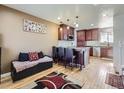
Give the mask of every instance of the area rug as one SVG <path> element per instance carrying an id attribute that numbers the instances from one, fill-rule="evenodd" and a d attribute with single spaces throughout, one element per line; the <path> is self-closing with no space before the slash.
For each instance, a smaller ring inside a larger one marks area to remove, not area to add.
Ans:
<path id="1" fill-rule="evenodd" d="M 33 82 L 21 88 L 26 89 L 81 89 L 82 88 L 84 84 L 82 85 L 80 85 L 80 81 L 78 82 L 75 80 L 71 78 L 67 75 L 63 74 L 65 73 L 57 72 L 53 72 L 45 76 L 40 78 Z"/>
<path id="2" fill-rule="evenodd" d="M 105 83 L 112 86 L 117 88 L 120 89 L 124 89 L 123 77 L 115 74 L 107 73 Z"/>

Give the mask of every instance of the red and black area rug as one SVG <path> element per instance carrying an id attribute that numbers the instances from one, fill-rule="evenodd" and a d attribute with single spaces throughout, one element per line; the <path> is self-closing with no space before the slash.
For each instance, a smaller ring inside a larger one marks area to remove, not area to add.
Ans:
<path id="1" fill-rule="evenodd" d="M 123 76 L 120 76 L 115 74 L 107 73 L 106 79 L 105 82 L 106 84 L 110 85 L 119 89 L 124 89 L 124 85 L 123 78 L 124 80 Z"/>
<path id="2" fill-rule="evenodd" d="M 79 85 L 74 83 L 73 82 L 66 79 L 67 75 L 63 74 L 64 73 L 53 72 L 49 74 L 48 75 L 38 79 L 35 81 L 36 84 L 37 85 L 32 88 L 35 89 L 47 89 L 45 88 L 50 89 L 80 89 L 83 87 Z"/>

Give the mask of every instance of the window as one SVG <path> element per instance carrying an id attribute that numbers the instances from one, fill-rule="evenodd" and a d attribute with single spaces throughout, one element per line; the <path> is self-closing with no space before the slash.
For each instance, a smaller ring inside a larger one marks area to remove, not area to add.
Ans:
<path id="1" fill-rule="evenodd" d="M 100 42 L 103 43 L 113 43 L 113 28 L 103 28 L 102 30 L 101 28 L 100 35 Z"/>

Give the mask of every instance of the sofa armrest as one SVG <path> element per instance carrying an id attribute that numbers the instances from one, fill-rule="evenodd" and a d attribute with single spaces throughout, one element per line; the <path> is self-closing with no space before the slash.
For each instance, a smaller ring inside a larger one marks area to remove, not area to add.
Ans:
<path id="1" fill-rule="evenodd" d="M 11 61 L 11 71 L 15 70 L 14 66 L 13 65 L 13 61 L 18 61 L 16 60 L 17 59 Z"/>

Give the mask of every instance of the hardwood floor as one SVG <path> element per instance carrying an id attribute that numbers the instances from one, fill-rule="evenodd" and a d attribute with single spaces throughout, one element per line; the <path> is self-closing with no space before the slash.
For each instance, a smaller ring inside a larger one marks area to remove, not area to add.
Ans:
<path id="1" fill-rule="evenodd" d="M 16 88 L 18 89 L 23 87 L 29 84 L 37 79 L 50 73 L 54 71 L 58 71 L 66 74 L 74 80 L 78 82 L 84 87 L 81 88 L 86 89 L 111 89 L 115 88 L 109 85 L 105 84 L 106 75 L 109 71 L 109 73 L 114 73 L 113 64 L 111 60 L 104 60 L 97 58 L 90 58 L 90 64 L 85 67 L 82 71 L 78 71 L 80 70 L 78 69 L 77 68 L 72 70 L 70 68 L 66 68 L 65 70 L 64 66 L 58 65 L 59 64 L 54 64 L 53 68 L 51 68 L 47 70 L 43 71 L 39 73 L 24 79 L 16 82 L 14 84 L 12 81 L 10 77 L 2 78 L 2 85 L 1 83 L 0 88 Z"/>

